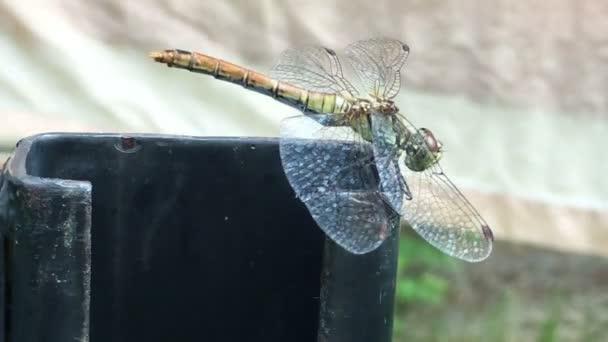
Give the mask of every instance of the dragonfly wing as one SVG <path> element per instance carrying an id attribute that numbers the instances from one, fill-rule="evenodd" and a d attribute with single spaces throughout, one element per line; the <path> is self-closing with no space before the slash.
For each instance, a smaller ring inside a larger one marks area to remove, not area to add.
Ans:
<path id="1" fill-rule="evenodd" d="M 493 244 L 493 233 L 487 224 L 472 205 L 449 179 L 437 163 L 423 171 L 415 172 L 400 162 L 402 173 L 407 181 L 413 198 L 405 203 L 403 217 L 408 221 L 412 228 L 431 244 L 447 254 L 471 262 L 481 261 L 488 257 L 492 250 Z M 419 142 L 419 151 L 430 150 L 422 137 L 406 119 L 402 118 L 401 123 L 410 127 L 401 130 L 409 132 L 409 138 Z"/>
<path id="2" fill-rule="evenodd" d="M 376 191 L 336 191 L 314 197 L 304 202 L 315 221 L 330 238 L 345 249 L 354 254 L 364 254 L 372 251 L 379 247 L 382 243 L 398 225 L 399 217 L 385 203 L 381 195 Z"/>
<path id="3" fill-rule="evenodd" d="M 373 151 L 369 143 L 365 143 L 350 127 L 338 125 L 345 119 L 340 115 L 304 115 L 285 119 L 281 124 L 280 154 L 285 173 L 298 198 L 304 203 L 314 219 L 323 231 L 335 242 L 352 253 L 359 254 L 370 252 L 378 247 L 398 224 L 398 217 L 386 203 L 382 195 L 378 190 L 378 177 L 373 161 Z"/>
<path id="4" fill-rule="evenodd" d="M 405 62 L 409 54 L 409 47 L 405 44 L 397 40 L 386 38 L 373 38 L 365 40 L 357 41 L 347 46 L 344 52 L 358 77 L 361 82 L 362 87 L 361 91 L 367 94 L 371 94 L 389 99 L 395 97 L 400 89 L 400 70 Z"/>
<path id="5" fill-rule="evenodd" d="M 411 193 L 398 165 L 399 157 L 401 153 L 397 146 L 397 141 L 398 137 L 393 125 L 391 117 L 381 114 L 371 114 L 372 124 L 373 149 L 375 162 L 378 172 L 381 192 L 385 197 L 387 201 L 396 212 L 400 214 L 402 213 L 404 198 L 411 199 Z"/>
<path id="6" fill-rule="evenodd" d="M 321 92 L 336 93 L 349 97 L 356 97 L 358 94 L 355 88 L 344 78 L 343 73 L 342 66 L 336 54 L 333 50 L 322 47 L 312 46 L 295 49 L 290 49 L 283 52 L 272 68 L 269 73 L 270 77 L 308 90 Z"/>

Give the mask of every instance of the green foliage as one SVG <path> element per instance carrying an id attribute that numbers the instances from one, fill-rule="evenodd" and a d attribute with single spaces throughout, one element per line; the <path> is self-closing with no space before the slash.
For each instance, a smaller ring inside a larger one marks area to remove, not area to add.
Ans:
<path id="1" fill-rule="evenodd" d="M 399 267 L 399 275 L 396 292 L 398 304 L 416 303 L 437 305 L 441 303 L 445 296 L 449 288 L 447 279 L 440 273 L 453 268 L 455 264 L 445 255 L 440 252 L 423 240 L 405 235 L 400 242 Z"/>
<path id="2" fill-rule="evenodd" d="M 398 264 L 398 277 L 396 290 L 397 312 L 397 317 L 403 317 L 412 306 L 418 306 L 413 310 L 424 309 L 419 306 L 430 307 L 436 307 L 444 301 L 449 289 L 449 283 L 444 273 L 454 269 L 456 264 L 452 259 L 442 253 L 425 241 L 418 237 L 411 234 L 405 234 L 401 236 Z M 395 340 L 401 340 L 408 325 L 406 321 L 398 319 L 394 327 L 394 334 Z"/>
<path id="3" fill-rule="evenodd" d="M 559 297 L 557 297 L 554 302 L 553 309 L 551 310 L 551 314 L 547 317 L 541 326 L 539 335 L 537 339 L 538 342 L 551 342 L 559 340 L 557 336 L 559 323 L 561 314 L 561 307 Z"/>
<path id="4" fill-rule="evenodd" d="M 599 314 L 597 309 L 593 308 L 592 304 L 587 304 L 586 308 L 584 312 L 583 322 L 580 335 L 581 335 L 580 341 L 591 342 L 608 341 L 608 327 L 606 323 L 606 318 L 601 314 Z"/>
<path id="5" fill-rule="evenodd" d="M 549 317 L 543 324 L 541 327 L 540 333 L 538 339 L 539 342 L 550 342 L 557 341 L 558 320 L 553 317 Z"/>
<path id="6" fill-rule="evenodd" d="M 400 280 L 397 289 L 397 297 L 400 302 L 423 302 L 433 304 L 440 304 L 447 290 L 448 286 L 447 281 L 442 278 L 429 273 L 425 273 L 412 279 L 404 279 Z"/>
<path id="7" fill-rule="evenodd" d="M 511 326 L 510 318 L 513 311 L 517 309 L 518 302 L 514 296 L 510 289 L 505 289 L 493 305 L 491 305 L 483 315 L 483 319 L 479 321 L 482 328 L 482 336 L 486 338 L 489 341 L 501 342 L 504 341 L 510 341 Z"/>

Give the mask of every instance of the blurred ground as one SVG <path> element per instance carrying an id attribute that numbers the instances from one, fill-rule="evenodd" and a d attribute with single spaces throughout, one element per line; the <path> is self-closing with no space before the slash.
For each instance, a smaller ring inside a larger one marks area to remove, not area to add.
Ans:
<path id="1" fill-rule="evenodd" d="M 398 328 L 399 341 L 546 341 L 606 341 L 608 337 L 608 298 L 606 287 L 608 280 L 608 259 L 578 254 L 565 254 L 528 245 L 518 245 L 498 243 L 492 258 L 481 264 L 468 265 L 460 264 L 448 271 L 438 272 L 449 284 L 446 298 L 435 305 L 422 305 L 410 304 L 395 324 Z"/>

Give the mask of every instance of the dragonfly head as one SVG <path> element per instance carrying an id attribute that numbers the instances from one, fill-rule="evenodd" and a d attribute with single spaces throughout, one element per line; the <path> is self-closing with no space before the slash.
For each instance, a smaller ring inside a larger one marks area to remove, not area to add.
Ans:
<path id="1" fill-rule="evenodd" d="M 442 149 L 443 145 L 440 141 L 436 139 L 434 135 L 429 129 L 425 128 L 419 128 L 418 131 L 424 140 L 429 150 L 433 155 L 435 161 L 439 161 L 442 155 Z"/>
<path id="2" fill-rule="evenodd" d="M 420 128 L 410 137 L 413 139 L 407 139 L 402 147 L 405 152 L 405 157 L 404 161 L 406 166 L 411 170 L 417 172 L 423 171 L 433 166 L 441 159 L 442 153 L 442 146 L 441 142 L 437 140 L 429 129 L 424 128 Z"/>
<path id="3" fill-rule="evenodd" d="M 435 138 L 433 132 L 426 128 L 419 128 L 418 131 L 421 136 L 431 152 L 436 153 L 441 151 L 442 146 L 443 146 L 441 142 Z"/>

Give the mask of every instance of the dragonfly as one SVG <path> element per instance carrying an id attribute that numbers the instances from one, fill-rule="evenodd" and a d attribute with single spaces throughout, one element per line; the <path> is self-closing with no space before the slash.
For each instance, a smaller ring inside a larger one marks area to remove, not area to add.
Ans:
<path id="1" fill-rule="evenodd" d="M 482 261 L 491 254 L 494 239 L 492 231 L 476 209 L 446 175 L 439 163 L 443 152 L 443 145 L 428 128 L 416 128 L 399 110 L 394 101 L 401 87 L 401 70 L 410 52 L 408 45 L 391 38 L 373 38 L 353 42 L 338 53 L 331 49 L 319 46 L 307 46 L 289 49 L 282 53 L 267 75 L 200 53 L 175 49 L 151 52 L 150 57 L 155 61 L 173 67 L 213 76 L 217 79 L 234 83 L 273 98 L 303 112 L 299 115 L 281 120 L 279 146 L 282 165 L 287 178 L 297 197 L 304 203 L 314 220 L 329 238 L 352 254 L 363 254 L 375 251 L 398 228 L 401 217 L 424 239 L 446 254 L 470 262 Z"/>

